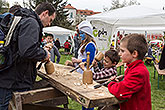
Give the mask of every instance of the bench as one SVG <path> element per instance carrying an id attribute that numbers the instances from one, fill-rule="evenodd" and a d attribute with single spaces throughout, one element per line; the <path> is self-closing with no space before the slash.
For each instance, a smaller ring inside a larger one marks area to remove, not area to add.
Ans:
<path id="1" fill-rule="evenodd" d="M 63 110 L 67 109 L 68 110 L 67 106 L 68 102 L 67 96 L 62 93 L 58 90 L 52 87 L 49 87 L 45 88 L 33 90 L 22 92 L 15 92 L 13 93 L 13 97 L 11 101 L 9 103 L 9 110 L 34 110 L 35 107 L 35 110 L 45 110 L 43 109 L 55 110 L 53 109 Z M 61 105 L 64 104 L 64 108 L 56 107 L 57 105 Z"/>
<path id="2" fill-rule="evenodd" d="M 158 90 L 159 88 L 159 77 L 163 75 L 165 75 L 165 69 L 161 70 L 159 69 L 158 64 L 154 64 L 154 80 L 155 78 L 156 70 L 158 74 Z"/>
<path id="3" fill-rule="evenodd" d="M 48 82 L 44 79 L 39 81 L 38 81 L 34 83 L 32 90 L 27 91 L 23 92 L 14 92 L 13 95 L 12 99 L 9 103 L 9 110 L 47 110 L 68 110 L 68 97 L 57 89 L 50 86 L 49 82 Z M 63 105 L 64 107 L 65 108 L 56 107 L 59 105 Z"/>

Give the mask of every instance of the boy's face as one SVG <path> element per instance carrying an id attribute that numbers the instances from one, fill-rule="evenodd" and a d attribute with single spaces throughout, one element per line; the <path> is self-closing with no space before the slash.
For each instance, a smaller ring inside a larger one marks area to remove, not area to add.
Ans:
<path id="1" fill-rule="evenodd" d="M 47 36 L 46 39 L 47 42 L 49 43 L 53 41 L 53 38 L 51 36 Z"/>
<path id="2" fill-rule="evenodd" d="M 133 56 L 126 47 L 127 47 L 127 44 L 123 42 L 121 42 L 119 55 L 122 60 L 123 63 L 129 63 L 133 62 L 134 59 Z"/>
<path id="3" fill-rule="evenodd" d="M 112 64 L 112 61 L 108 58 L 110 57 L 104 57 L 103 64 L 104 64 L 104 68 L 111 68 L 109 67 L 115 66 L 113 62 Z"/>

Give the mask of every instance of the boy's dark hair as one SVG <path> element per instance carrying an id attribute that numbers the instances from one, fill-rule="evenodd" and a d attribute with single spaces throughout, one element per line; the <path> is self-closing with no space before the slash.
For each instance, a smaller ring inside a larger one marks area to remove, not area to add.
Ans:
<path id="1" fill-rule="evenodd" d="M 107 57 L 113 62 L 111 63 L 115 63 L 116 61 L 116 65 L 119 61 L 120 59 L 120 56 L 119 56 L 117 51 L 112 49 L 109 49 L 109 50 L 105 52 L 105 57 Z"/>
<path id="2" fill-rule="evenodd" d="M 19 5 L 13 5 L 9 10 L 9 12 L 14 14 L 18 9 L 23 8 Z"/>
<path id="3" fill-rule="evenodd" d="M 45 33 L 46 38 L 48 36 L 49 36 L 53 38 L 53 35 L 48 33 Z"/>
<path id="4" fill-rule="evenodd" d="M 142 34 L 130 34 L 128 35 L 121 40 L 121 42 L 125 42 L 127 46 L 126 47 L 132 55 L 133 51 L 134 52 L 135 49 L 138 53 L 138 59 L 144 60 L 143 59 L 148 50 L 148 45 L 144 35 Z"/>
<path id="5" fill-rule="evenodd" d="M 43 12 L 47 10 L 49 11 L 49 15 L 48 13 L 49 16 L 53 15 L 53 13 L 56 13 L 56 10 L 52 4 L 48 2 L 43 2 L 41 3 L 36 7 L 35 12 L 39 15 Z"/>

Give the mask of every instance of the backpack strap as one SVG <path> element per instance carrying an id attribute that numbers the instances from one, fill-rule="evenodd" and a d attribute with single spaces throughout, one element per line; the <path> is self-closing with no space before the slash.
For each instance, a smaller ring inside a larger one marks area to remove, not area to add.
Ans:
<path id="1" fill-rule="evenodd" d="M 22 17 L 20 16 L 14 16 L 14 19 L 9 30 L 9 32 L 8 32 L 6 37 L 5 40 L 6 41 L 4 46 L 7 46 L 10 42 L 12 36 L 16 26 L 18 24 Z"/>

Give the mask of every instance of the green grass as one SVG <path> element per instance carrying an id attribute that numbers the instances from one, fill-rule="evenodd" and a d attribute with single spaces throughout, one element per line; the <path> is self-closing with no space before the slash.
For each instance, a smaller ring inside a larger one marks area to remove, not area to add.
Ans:
<path id="1" fill-rule="evenodd" d="M 155 80 L 154 77 L 154 69 L 153 64 L 151 65 L 146 65 L 150 73 L 151 89 L 151 96 L 152 106 L 152 110 L 165 110 L 165 76 L 163 80 L 163 77 L 159 82 L 159 90 L 158 87 L 158 75 L 156 74 Z M 69 98 L 69 106 L 68 104 L 69 109 L 80 110 L 81 110 L 81 105 L 75 101 Z M 61 55 L 61 57 L 60 64 L 64 64 L 66 60 L 71 60 L 72 55 Z M 124 70 L 122 66 L 121 70 L 121 74 L 124 74 Z M 118 67 L 118 71 L 119 73 L 119 69 Z M 94 109 L 97 110 L 97 108 Z"/>

